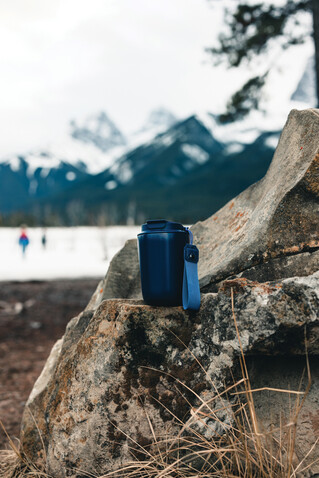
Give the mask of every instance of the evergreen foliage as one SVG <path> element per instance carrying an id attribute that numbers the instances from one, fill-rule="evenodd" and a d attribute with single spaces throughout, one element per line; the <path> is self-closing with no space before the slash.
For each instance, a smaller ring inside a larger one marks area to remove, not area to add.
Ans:
<path id="1" fill-rule="evenodd" d="M 287 0 L 284 5 L 264 4 L 265 3 L 248 4 L 241 0 L 233 11 L 225 7 L 225 15 L 226 31 L 219 36 L 219 46 L 206 49 L 213 57 L 216 65 L 225 60 L 230 68 L 239 66 L 245 60 L 249 62 L 257 55 L 264 53 L 273 39 L 280 39 L 281 47 L 285 49 L 292 45 L 300 44 L 305 41 L 305 36 L 300 34 L 295 28 L 286 29 L 288 22 L 295 27 L 299 25 L 298 14 L 301 11 L 313 12 L 315 28 L 316 0 Z M 267 78 L 268 70 L 263 75 L 255 76 L 248 81 L 232 96 L 227 104 L 226 112 L 219 117 L 222 122 L 233 121 L 241 119 L 248 114 L 251 109 L 258 109 L 263 87 Z M 315 45 L 318 38 L 319 32 L 314 28 Z M 316 65 L 317 73 L 319 67 Z"/>
<path id="2" fill-rule="evenodd" d="M 233 94 L 227 104 L 226 112 L 220 115 L 219 119 L 221 123 L 226 123 L 235 121 L 235 120 L 244 118 L 250 111 L 252 109 L 259 109 L 260 94 L 261 90 L 265 83 L 268 72 L 263 75 L 254 77 L 247 81 L 240 90 Z"/>

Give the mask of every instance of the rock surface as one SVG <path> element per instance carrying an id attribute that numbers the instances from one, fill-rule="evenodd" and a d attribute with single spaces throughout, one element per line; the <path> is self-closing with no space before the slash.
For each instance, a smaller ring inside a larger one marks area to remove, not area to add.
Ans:
<path id="1" fill-rule="evenodd" d="M 319 134 L 319 110 L 306 110 L 302 111 L 292 110 L 280 138 L 273 160 L 265 177 L 242 193 L 213 216 L 205 221 L 195 225 L 193 231 L 201 253 L 200 275 L 202 288 L 209 290 L 209 285 L 246 270 L 259 264 L 271 262 L 275 258 L 313 251 L 319 248 L 319 143 L 317 139 Z M 261 267 L 258 280 L 264 280 Z M 316 259 L 313 270 L 317 270 L 318 263 Z M 277 267 L 277 274 L 281 270 Z"/>
<path id="2" fill-rule="evenodd" d="M 103 474 L 124 464 L 133 457 L 129 449 L 142 447 L 132 454 L 143 459 L 143 448 L 153 442 L 149 419 L 157 437 L 166 432 L 172 437 L 180 429 L 172 414 L 182 421 L 190 420 L 190 409 L 196 410 L 200 405 L 199 399 L 222 389 L 240 353 L 231 307 L 231 287 L 234 292 L 235 309 L 242 345 L 246 355 L 303 355 L 305 350 L 304 337 L 305 325 L 307 329 L 309 355 L 319 354 L 318 332 L 319 326 L 319 272 L 309 277 L 287 279 L 272 283 L 257 283 L 242 279 L 226 280 L 218 293 L 204 294 L 201 308 L 198 314 L 185 312 L 180 308 L 151 308 L 136 300 L 104 300 L 95 311 L 87 310 L 71 321 L 64 336 L 62 346 L 54 348 L 48 364 L 57 364 L 44 389 L 43 384 L 29 399 L 24 415 L 21 438 L 22 447 L 31 460 L 37 460 L 45 443 L 48 473 L 57 478 L 69 476 L 81 476 L 76 470 L 89 473 Z M 308 450 L 319 433 L 317 422 L 312 419 L 319 411 L 317 396 L 319 390 L 316 382 L 311 392 L 309 409 L 302 417 L 301 429 L 308 431 L 305 443 L 305 431 L 301 433 L 302 439 L 296 446 L 301 454 L 306 446 Z M 281 388 L 288 388 L 290 383 L 282 377 Z M 301 376 L 298 368 L 293 377 L 295 383 Z M 195 393 L 190 392 L 181 383 L 187 384 Z M 195 356 L 207 373 L 196 363 Z M 282 359 L 276 361 L 278 367 Z"/>
<path id="3" fill-rule="evenodd" d="M 301 111 L 294 110 L 290 113 L 268 172 L 263 179 L 246 190 L 205 221 L 196 223 L 192 228 L 194 240 L 200 251 L 199 275 L 202 292 L 216 291 L 219 282 L 237 274 L 260 282 L 299 275 L 308 275 L 318 270 L 318 254 L 312 254 L 319 249 L 319 141 L 319 109 L 309 109 Z M 141 298 L 138 271 L 137 254 L 132 254 L 130 271 L 124 265 L 126 274 L 121 277 L 114 275 L 124 271 L 118 257 L 106 275 L 105 295 L 115 298 Z M 136 245 L 132 240 L 121 253 L 123 258 L 131 254 Z M 299 259 L 298 255 L 307 251 L 310 255 L 305 259 Z M 307 264 L 303 272 L 303 263 Z"/>
<path id="4" fill-rule="evenodd" d="M 125 245 L 115 256 L 112 260 L 104 281 L 103 288 L 103 293 L 101 297 L 101 300 L 113 298 L 141 298 L 140 273 L 138 260 L 137 241 L 134 239 L 127 241 Z"/>
<path id="5" fill-rule="evenodd" d="M 306 365 L 304 356 L 285 356 L 281 357 L 261 356 L 248 357 L 247 362 L 251 384 L 254 389 L 258 389 L 268 387 L 269 389 L 282 389 L 287 387 L 291 390 L 300 390 L 300 378 L 304 375 Z M 307 455 L 313 443 L 311 437 L 319 437 L 318 405 L 319 361 L 319 356 L 309 356 L 311 374 L 312 386 L 304 404 L 301 409 L 299 419 L 299 423 L 304 424 L 298 427 L 297 432 L 297 445 L 298 459 Z M 293 408 L 292 404 L 294 403 L 291 394 L 275 392 L 271 390 L 268 390 L 262 393 L 257 391 L 254 395 L 254 401 L 257 414 L 264 427 L 270 430 L 276 424 L 280 423 L 280 419 L 284 417 L 288 418 L 290 412 Z M 316 466 L 301 475 L 313 477 L 315 471 L 319 472 L 318 463 Z M 318 445 L 312 458 L 319 456 L 319 447 Z"/>

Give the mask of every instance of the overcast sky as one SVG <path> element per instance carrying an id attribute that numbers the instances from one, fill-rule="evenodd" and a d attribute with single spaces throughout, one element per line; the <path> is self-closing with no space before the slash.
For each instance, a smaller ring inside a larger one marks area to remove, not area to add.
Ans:
<path id="1" fill-rule="evenodd" d="M 215 110 L 233 89 L 235 85 L 224 85 L 221 94 L 218 74 L 204 50 L 216 38 L 217 28 L 221 23 L 221 7 L 212 7 L 209 0 L 0 0 L 0 124 L 1 132 L 0 155 L 46 145 L 66 130 L 70 118 L 80 119 L 99 110 L 105 110 L 114 121 L 125 131 L 139 127 L 150 110 L 160 106 L 165 106 L 182 117 L 196 110 Z"/>
<path id="2" fill-rule="evenodd" d="M 227 98 L 252 75 L 247 68 L 229 70 L 213 67 L 211 59 L 204 49 L 214 43 L 222 27 L 222 7 L 232 0 L 0 0 L 0 156 L 48 145 L 68 131 L 68 124 L 71 119 L 82 120 L 88 115 L 104 110 L 125 133 L 139 128 L 152 108 L 164 106 L 181 118 L 196 111 L 221 111 Z M 307 55 L 298 66 L 297 76 L 301 74 Z M 286 68 L 291 78 L 291 64 L 296 62 L 294 56 Z"/>

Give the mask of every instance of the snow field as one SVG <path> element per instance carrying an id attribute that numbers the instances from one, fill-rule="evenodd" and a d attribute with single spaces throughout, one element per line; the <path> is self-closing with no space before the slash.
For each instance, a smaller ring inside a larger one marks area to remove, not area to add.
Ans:
<path id="1" fill-rule="evenodd" d="M 107 270 L 112 257 L 116 254 L 128 239 L 136 237 L 141 227 L 133 226 L 116 226 L 112 227 L 81 227 L 59 228 L 47 228 L 46 233 L 47 240 L 46 249 L 42 247 L 41 240 L 43 228 L 28 228 L 27 232 L 30 242 L 24 258 L 22 254 L 22 250 L 18 243 L 20 228 L 0 228 L 0 280 L 4 281 L 15 280 L 42 280 L 70 278 L 103 278 Z"/>

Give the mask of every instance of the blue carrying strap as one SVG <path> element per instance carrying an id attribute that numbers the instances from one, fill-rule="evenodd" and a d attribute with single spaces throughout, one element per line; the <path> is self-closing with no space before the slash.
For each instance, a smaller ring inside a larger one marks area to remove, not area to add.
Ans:
<path id="1" fill-rule="evenodd" d="M 184 310 L 198 310 L 200 307 L 200 291 L 198 278 L 197 265 L 199 258 L 199 252 L 197 247 L 192 244 L 193 240 L 193 235 L 191 231 L 187 227 L 187 232 L 189 233 L 190 243 L 185 245 L 184 250 L 184 266 L 183 287 L 183 291 L 182 295 L 183 301 L 183 306 Z"/>

